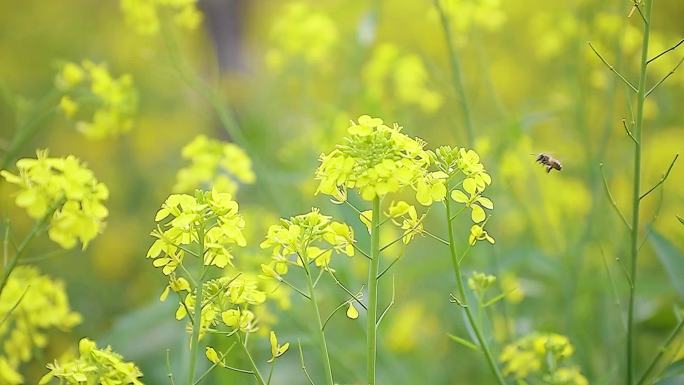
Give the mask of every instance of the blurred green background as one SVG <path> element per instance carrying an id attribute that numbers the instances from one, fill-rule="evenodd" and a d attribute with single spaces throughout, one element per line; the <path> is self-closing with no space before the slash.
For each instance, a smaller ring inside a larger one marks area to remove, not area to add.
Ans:
<path id="1" fill-rule="evenodd" d="M 72 306 L 85 320 L 70 333 L 53 332 L 46 352 L 21 370 L 33 384 L 44 371 L 44 365 L 85 335 L 107 344 L 141 366 L 146 384 L 166 384 L 165 349 L 171 349 L 172 365 L 180 378 L 185 367 L 183 323 L 174 320 L 175 304 L 157 301 L 166 281 L 145 257 L 156 210 L 174 186 L 177 169 L 186 165 L 180 149 L 199 133 L 243 146 L 254 162 L 257 183 L 240 187 L 237 198 L 246 217 L 249 246 L 237 256 L 238 266 L 255 268 L 269 256 L 258 248 L 268 226 L 278 219 L 308 211 L 313 206 L 354 226 L 361 245 L 367 245 L 366 232 L 348 206 L 336 206 L 315 193 L 313 175 L 319 156 L 340 141 L 350 120 L 364 113 L 401 124 L 407 134 L 424 138 L 433 149 L 441 144 L 476 148 L 494 181 L 488 193 L 496 205 L 487 230 L 498 240 L 494 246 L 478 246 L 466 260 L 466 274 L 476 270 L 498 275 L 502 289 L 520 287 L 490 313 L 493 338 L 502 345 L 533 330 L 566 334 L 577 348 L 573 360 L 593 384 L 614 384 L 624 373 L 624 311 L 628 289 L 616 258 L 628 259 L 628 234 L 605 196 L 599 166 L 602 162 L 613 194 L 624 214 L 630 214 L 633 147 L 619 120 L 630 116 L 625 88 L 588 48 L 589 40 L 631 80 L 637 77 L 642 23 L 637 15 L 627 19 L 631 1 L 456 0 L 447 2 L 474 128 L 471 138 L 464 125 L 461 97 L 453 90 L 447 46 L 432 1 L 299 1 L 300 13 L 288 1 L 200 0 L 204 20 L 195 31 L 174 25 L 172 14 L 161 10 L 159 33 L 140 36 L 127 21 L 118 1 L 0 1 L 0 83 L 4 95 L 0 108 L 0 146 L 6 150 L 22 120 L 41 109 L 40 100 L 54 88 L 54 76 L 63 61 L 106 62 L 113 75 L 132 74 L 141 101 L 132 131 L 120 137 L 95 141 L 82 136 L 60 113 L 42 121 L 37 133 L 14 158 L 33 155 L 38 148 L 49 148 L 53 157 L 73 154 L 85 161 L 110 189 L 108 226 L 84 253 L 76 249 L 38 263 L 42 272 L 65 281 Z M 447 300 L 455 285 L 446 247 L 423 237 L 402 250 L 403 258 L 395 267 L 396 303 L 381 329 L 378 379 L 382 384 L 485 384 L 492 379 L 478 355 L 447 339 L 446 332 L 466 336 L 463 311 Z M 684 299 L 684 229 L 674 215 L 684 216 L 684 170 L 677 163 L 663 188 L 644 201 L 642 215 L 646 228 L 640 262 L 637 304 L 637 369 L 642 370 L 676 321 L 672 310 Z M 651 186 L 662 176 L 675 153 L 684 150 L 683 72 L 676 72 L 647 100 L 644 132 L 643 186 Z M 364 377 L 364 322 L 352 321 L 339 315 L 328 326 L 329 347 L 338 383 L 359 385 Z M 314 378 L 321 374 L 308 308 L 294 295 L 289 310 L 271 309 L 281 341 L 301 341 Z M 684 9 L 678 1 L 655 2 L 651 51 L 654 55 L 684 37 Z M 295 348 L 279 361 L 273 384 L 305 384 Z M 11 219 L 16 233 L 26 232 L 31 222 L 14 204 L 6 183 L 0 185 L 0 216 Z M 365 260 L 358 258 L 334 264 L 344 281 L 357 290 L 365 278 Z M 655 83 L 679 62 L 681 49 L 653 63 L 648 80 Z M 529 154 L 548 151 L 563 162 L 563 171 L 547 174 Z M 207 384 L 251 384 L 252 378 L 216 369 Z M 321 295 L 325 314 L 345 297 L 328 281 Z M 428 228 L 444 235 L 441 207 L 428 214 Z M 269 357 L 266 338 L 253 344 L 262 363 Z M 31 249 L 37 255 L 56 248 L 45 238 Z M 391 281 L 382 282 L 383 301 L 390 301 Z M 467 222 L 458 227 L 465 241 Z"/>

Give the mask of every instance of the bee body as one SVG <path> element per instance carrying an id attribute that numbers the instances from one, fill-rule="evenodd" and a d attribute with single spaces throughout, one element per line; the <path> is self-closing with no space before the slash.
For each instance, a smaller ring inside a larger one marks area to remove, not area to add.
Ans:
<path id="1" fill-rule="evenodd" d="M 541 153 L 537 155 L 536 163 L 537 162 L 545 166 L 547 173 L 550 173 L 552 169 L 557 169 L 555 170 L 561 171 L 563 165 L 558 160 L 554 158 L 550 155 L 545 153 Z"/>

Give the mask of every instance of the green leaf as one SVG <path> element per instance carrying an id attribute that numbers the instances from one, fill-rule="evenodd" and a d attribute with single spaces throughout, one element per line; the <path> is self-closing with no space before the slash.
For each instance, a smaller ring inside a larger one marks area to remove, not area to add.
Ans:
<path id="1" fill-rule="evenodd" d="M 675 289 L 680 297 L 684 297 L 684 280 L 680 279 L 684 276 L 684 256 L 677 250 L 673 244 L 657 232 L 654 229 L 649 236 L 649 240 L 654 249 L 656 255 L 666 271 Z"/>
<path id="2" fill-rule="evenodd" d="M 479 347 L 473 343 L 457 336 L 451 334 L 447 334 L 449 338 L 453 340 L 455 342 L 468 348 L 476 351 L 480 351 Z"/>
<path id="3" fill-rule="evenodd" d="M 653 385 L 676 385 L 684 383 L 684 359 L 681 359 L 670 364 L 664 371 L 662 375 L 660 380 Z"/>
<path id="4" fill-rule="evenodd" d="M 681 223 L 684 225 L 684 218 L 681 217 L 677 215 L 676 218 L 677 216 L 677 218 L 680 222 Z"/>

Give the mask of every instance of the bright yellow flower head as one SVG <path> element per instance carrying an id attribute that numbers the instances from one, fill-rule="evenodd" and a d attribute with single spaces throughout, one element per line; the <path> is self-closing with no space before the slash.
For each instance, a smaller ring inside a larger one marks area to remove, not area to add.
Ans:
<path id="1" fill-rule="evenodd" d="M 82 117 L 92 114 L 87 120 L 77 118 L 76 123 L 77 129 L 89 138 L 98 139 L 117 136 L 130 130 L 133 126 L 133 119 L 137 111 L 138 97 L 131 75 L 126 74 L 118 78 L 114 78 L 109 72 L 104 64 L 96 64 L 86 60 L 80 65 L 73 63 L 66 63 L 56 77 L 55 83 L 57 87 L 64 95 L 60 102 L 60 108 L 69 119 L 76 117 L 78 111 L 85 111 Z"/>
<path id="2" fill-rule="evenodd" d="M 575 366 L 567 366 L 567 360 L 572 356 L 574 349 L 567 337 L 553 333 L 533 333 L 523 337 L 504 348 L 499 358 L 504 365 L 504 374 L 512 376 L 523 381 L 527 376 L 538 375 L 544 378 L 545 383 L 556 385 L 586 385 L 587 381 Z"/>
<path id="3" fill-rule="evenodd" d="M 47 332 L 52 329 L 68 330 L 81 322 L 81 316 L 71 310 L 66 292 L 63 283 L 41 274 L 36 268 L 29 266 L 20 266 L 13 270 L 0 297 L 0 317 L 3 321 L 0 325 L 0 339 L 4 343 L 0 345 L 0 384 L 22 384 L 21 377 L 17 371 L 20 364 L 28 361 L 33 357 L 33 353 L 42 349 L 47 343 Z"/>
<path id="4" fill-rule="evenodd" d="M 268 230 L 266 238 L 261 244 L 261 248 L 272 248 L 272 254 L 273 258 L 270 264 L 261 267 L 265 275 L 277 278 L 287 273 L 288 265 L 300 266 L 304 263 L 314 263 L 317 267 L 328 268 L 333 251 L 350 256 L 354 255 L 354 236 L 352 228 L 343 223 L 332 221 L 331 217 L 323 215 L 315 207 L 311 212 L 286 219 L 282 219 L 280 225 L 272 225 Z"/>
<path id="5" fill-rule="evenodd" d="M 182 149 L 182 157 L 191 161 L 191 165 L 180 170 L 177 175 L 177 182 L 174 188 L 174 192 L 185 192 L 204 187 L 214 188 L 219 191 L 235 194 L 238 187 L 238 182 L 248 184 L 254 183 L 256 178 L 252 170 L 252 162 L 244 150 L 234 144 L 207 138 L 203 135 L 199 135 Z"/>
<path id="6" fill-rule="evenodd" d="M 344 199 L 349 188 L 356 188 L 364 200 L 369 200 L 398 191 L 403 188 L 409 186 L 416 190 L 416 198 L 421 204 L 428 205 L 443 198 L 446 193 L 443 173 L 429 173 L 430 155 L 423 148 L 425 144 L 422 140 L 409 137 L 401 132 L 400 127 L 396 124 L 391 127 L 384 125 L 382 120 L 364 115 L 358 118 L 358 123 L 352 123 L 348 130 L 349 134 L 344 143 L 328 154 L 321 155 L 321 164 L 316 173 L 316 178 L 320 181 L 318 192 Z"/>
<path id="7" fill-rule="evenodd" d="M 193 30 L 197 28 L 202 20 L 202 14 L 197 7 L 197 0 L 120 0 L 120 6 L 127 22 L 139 35 L 153 35 L 159 32 L 160 26 L 160 12 L 170 11 L 174 15 L 173 19 L 176 24 L 181 27 L 188 30 Z"/>
<path id="8" fill-rule="evenodd" d="M 85 383 L 100 384 L 140 385 L 144 384 L 139 379 L 143 375 L 139 368 L 133 363 L 124 361 L 122 356 L 112 350 L 110 346 L 99 350 L 94 342 L 85 338 L 79 342 L 79 357 L 70 361 L 62 362 L 56 361 L 47 365 L 49 372 L 41 378 L 39 385 L 49 384 L 54 378 L 59 379 L 59 384 L 70 384 L 77 385 Z"/>
<path id="9" fill-rule="evenodd" d="M 66 249 L 74 247 L 79 239 L 85 249 L 90 241 L 102 230 L 108 211 L 103 202 L 108 198 L 108 188 L 96 180 L 92 172 L 76 158 L 70 155 L 65 158 L 49 158 L 46 150 L 37 152 L 37 158 L 20 159 L 17 163 L 19 171 L 18 176 L 3 169 L 0 173 L 9 183 L 18 185 L 20 189 L 15 201 L 18 206 L 25 208 L 30 217 L 38 219 L 50 214 L 48 235 L 51 239 Z"/>
<path id="10" fill-rule="evenodd" d="M 244 225 L 244 220 L 238 212 L 238 204 L 233 200 L 230 194 L 213 190 L 209 192 L 197 191 L 194 196 L 185 194 L 174 194 L 168 197 L 154 219 L 160 224 L 151 234 L 157 238 L 148 251 L 147 258 L 154 258 L 153 265 L 162 268 L 164 275 L 170 275 L 188 255 L 198 257 L 190 251 L 201 241 L 205 248 L 204 265 L 212 265 L 222 268 L 232 263 L 231 248 L 235 245 L 243 247 L 247 244 L 242 232 Z"/>

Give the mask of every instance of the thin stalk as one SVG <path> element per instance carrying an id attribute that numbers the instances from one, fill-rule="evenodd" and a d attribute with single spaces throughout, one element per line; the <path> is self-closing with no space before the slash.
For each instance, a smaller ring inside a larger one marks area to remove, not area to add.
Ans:
<path id="1" fill-rule="evenodd" d="M 309 292 L 310 301 L 316 320 L 317 332 L 316 334 L 321 351 L 321 357 L 323 364 L 325 373 L 326 385 L 334 385 L 330 360 L 322 321 L 315 294 L 313 282 L 308 264 L 303 263 L 304 268 L 307 279 L 307 284 Z"/>
<path id="2" fill-rule="evenodd" d="M 201 326 L 202 301 L 203 299 L 203 284 L 205 276 L 206 267 L 204 264 L 204 255 L 205 251 L 204 238 L 204 228 L 202 227 L 198 233 L 198 237 L 200 256 L 199 261 L 202 267 L 202 272 L 197 282 L 195 297 L 194 312 L 193 317 L 191 341 L 188 376 L 188 385 L 193 385 L 195 381 L 196 362 L 198 353 L 199 338 L 199 334 Z"/>
<path id="3" fill-rule="evenodd" d="M 376 381 L 377 332 L 377 310 L 378 288 L 378 275 L 380 259 L 380 248 L 379 244 L 380 236 L 379 232 L 380 214 L 380 199 L 376 196 L 373 201 L 372 206 L 371 235 L 371 244 L 368 282 L 369 288 L 368 293 L 369 297 L 368 301 L 367 318 L 367 381 L 368 385 L 375 385 Z"/>
<path id="4" fill-rule="evenodd" d="M 448 51 L 452 75 L 452 85 L 456 93 L 462 108 L 463 119 L 463 123 L 466 130 L 467 142 L 471 148 L 474 140 L 474 129 L 470 111 L 469 102 L 465 90 L 462 72 L 461 71 L 460 59 L 455 49 L 449 20 L 439 0 L 434 0 L 434 5 L 438 12 Z"/>
<path id="5" fill-rule="evenodd" d="M 642 153 L 641 149 L 644 108 L 646 96 L 646 73 L 648 62 L 648 51 L 650 32 L 650 20 L 653 0 L 646 0 L 645 5 L 643 35 L 642 43 L 641 62 L 637 96 L 637 113 L 635 126 L 633 134 L 636 140 L 634 154 L 634 170 L 631 235 L 631 282 L 629 296 L 628 312 L 626 361 L 627 373 L 627 385 L 633 385 L 635 376 L 634 359 L 634 342 L 635 338 L 634 321 L 634 314 L 637 277 L 637 263 L 639 248 L 638 238 L 639 234 L 640 206 L 641 160 Z"/>
<path id="6" fill-rule="evenodd" d="M 478 342 L 490 369 L 496 378 L 498 384 L 502 385 L 506 384 L 492 354 L 487 342 L 484 337 L 479 325 L 475 321 L 474 316 L 469 305 L 463 280 L 459 258 L 457 254 L 453 232 L 453 225 L 449 218 L 451 218 L 451 203 L 449 197 L 445 198 L 446 210 L 446 214 L 448 230 L 450 255 L 457 283 L 460 299 L 467 316 L 468 321 L 477 338 Z"/>
<path id="7" fill-rule="evenodd" d="M 26 249 L 29 244 L 42 230 L 47 221 L 51 217 L 54 210 L 50 210 L 45 216 L 35 223 L 33 227 L 29 233 L 18 246 L 13 256 L 4 268 L 2 277 L 0 281 L 0 295 L 1 295 L 8 281 L 9 277 L 26 250 Z"/>
<path id="8" fill-rule="evenodd" d="M 249 351 L 245 345 L 246 341 L 245 337 L 245 344 L 240 337 L 240 333 L 239 332 L 235 334 L 238 341 L 238 344 L 247 358 L 249 363 L 252 370 L 252 373 L 257 381 L 259 385 L 266 385 L 266 383 L 261 375 L 255 362 L 252 356 Z"/>

